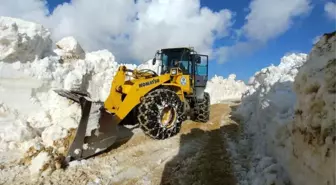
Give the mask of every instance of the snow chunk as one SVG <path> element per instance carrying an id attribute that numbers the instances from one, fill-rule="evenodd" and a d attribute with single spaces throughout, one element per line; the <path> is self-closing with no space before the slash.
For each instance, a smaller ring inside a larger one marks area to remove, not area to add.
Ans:
<path id="1" fill-rule="evenodd" d="M 61 139 L 66 137 L 68 133 L 66 129 L 64 129 L 61 127 L 57 125 L 53 125 L 45 129 L 42 133 L 42 137 L 43 143 L 47 146 L 53 146 L 55 140 Z"/>
<path id="2" fill-rule="evenodd" d="M 0 16 L 0 61 L 12 62 L 19 61 L 24 62 L 33 60 L 37 57 L 38 58 L 43 58 L 47 53 L 51 52 L 52 42 L 50 38 L 50 32 L 45 28 L 42 25 L 14 18 Z"/>
<path id="3" fill-rule="evenodd" d="M 61 59 L 66 62 L 78 59 L 84 59 L 85 57 L 85 53 L 84 51 L 78 42 L 74 37 L 70 36 L 62 39 L 56 43 L 57 49 L 54 50 L 54 52 L 61 56 Z"/>
<path id="4" fill-rule="evenodd" d="M 32 160 L 30 167 L 29 165 L 29 169 L 31 173 L 32 174 L 37 174 L 44 170 L 45 166 L 50 162 L 51 158 L 47 152 L 41 152 L 33 159 Z"/>

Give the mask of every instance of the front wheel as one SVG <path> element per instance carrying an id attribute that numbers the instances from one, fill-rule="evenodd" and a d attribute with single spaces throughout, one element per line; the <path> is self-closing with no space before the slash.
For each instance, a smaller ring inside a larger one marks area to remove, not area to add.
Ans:
<path id="1" fill-rule="evenodd" d="M 184 111 L 183 103 L 175 92 L 167 89 L 157 89 L 147 94 L 144 98 L 140 104 L 137 109 L 138 114 L 137 117 L 137 122 L 139 123 L 140 127 L 145 133 L 147 135 L 155 139 L 165 139 L 173 136 L 177 134 L 181 130 L 181 125 L 185 118 Z"/>

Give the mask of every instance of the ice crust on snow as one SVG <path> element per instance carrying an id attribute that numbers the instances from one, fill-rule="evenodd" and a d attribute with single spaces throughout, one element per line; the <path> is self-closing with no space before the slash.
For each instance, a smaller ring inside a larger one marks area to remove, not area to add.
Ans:
<path id="1" fill-rule="evenodd" d="M 0 16 L 0 61 L 12 62 L 17 61 L 25 62 L 34 60 L 36 58 L 41 58 L 50 53 L 52 46 L 52 42 L 50 38 L 50 32 L 45 28 L 42 25 L 14 18 Z"/>
<path id="2" fill-rule="evenodd" d="M 248 169 L 247 178 L 242 184 L 285 184 L 290 182 L 293 184 L 305 184 L 309 185 L 320 184 L 335 184 L 334 174 L 335 170 L 335 88 L 336 81 L 335 76 L 336 59 L 335 58 L 335 43 L 336 39 L 335 33 L 331 36 L 324 36 L 314 47 L 309 55 L 303 54 L 293 54 L 283 57 L 279 66 L 272 66 L 263 69 L 250 79 L 249 87 L 243 96 L 242 103 L 236 112 L 242 119 L 245 132 L 244 137 L 248 139 L 249 143 L 244 145 L 251 149 L 250 155 L 251 167 Z M 237 151 L 234 147 L 232 150 Z"/>

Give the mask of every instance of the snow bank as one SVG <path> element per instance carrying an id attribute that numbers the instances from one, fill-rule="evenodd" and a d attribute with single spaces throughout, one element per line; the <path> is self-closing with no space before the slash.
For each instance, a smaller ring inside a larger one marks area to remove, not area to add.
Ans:
<path id="1" fill-rule="evenodd" d="M 35 23 L 29 22 L 19 19 L 0 16 L 0 61 L 4 61 L 8 62 L 19 61 L 23 62 L 27 61 L 31 61 L 36 58 L 42 58 L 47 54 L 51 52 L 52 42 L 50 38 L 50 32 L 41 25 Z"/>
<path id="2" fill-rule="evenodd" d="M 63 39 L 57 43 L 56 56 L 52 54 L 45 56 L 46 52 L 51 50 L 51 41 L 49 38 L 49 32 L 41 26 L 33 23 L 17 19 L 0 17 L 0 21 L 1 35 L 1 45 L 0 77 L 0 156 L 8 151 L 13 150 L 22 153 L 16 157 L 32 158 L 34 160 L 37 154 L 44 151 L 47 147 L 57 149 L 54 151 L 61 151 L 59 143 L 65 138 L 71 134 L 73 128 L 77 127 L 81 112 L 78 104 L 71 102 L 55 93 L 53 89 L 83 90 L 89 92 L 93 100 L 100 101 L 104 101 L 108 96 L 112 80 L 119 66 L 124 65 L 132 70 L 137 66 L 130 64 L 120 64 L 116 62 L 113 54 L 106 50 L 102 50 L 88 53 L 84 52 L 78 42 L 73 37 L 68 37 Z M 35 151 L 30 155 L 26 155 L 29 150 Z M 33 167 L 32 172 L 36 172 L 38 168 Z M 49 154 L 53 157 L 53 151 Z"/>
<path id="3" fill-rule="evenodd" d="M 250 167 L 247 178 L 250 184 L 285 184 L 290 181 L 294 184 L 335 184 L 335 129 L 335 64 L 335 35 L 331 36 L 324 36 L 315 46 L 309 55 L 309 57 L 305 54 L 293 54 L 283 57 L 279 66 L 270 66 L 258 72 L 251 78 L 248 90 L 244 93 L 241 105 L 236 112 L 242 118 L 245 132 L 244 136 L 250 141 L 251 151 L 249 155 L 251 159 Z"/>
<path id="4" fill-rule="evenodd" d="M 236 74 L 230 74 L 227 79 L 223 78 L 222 76 L 218 76 L 216 75 L 211 79 L 208 81 L 207 86 L 205 90 L 207 92 L 210 94 L 210 98 L 211 104 L 219 103 L 223 101 L 232 101 L 241 100 L 241 97 L 243 93 L 247 90 L 247 87 L 243 81 L 238 80 L 234 79 L 236 78 Z"/>

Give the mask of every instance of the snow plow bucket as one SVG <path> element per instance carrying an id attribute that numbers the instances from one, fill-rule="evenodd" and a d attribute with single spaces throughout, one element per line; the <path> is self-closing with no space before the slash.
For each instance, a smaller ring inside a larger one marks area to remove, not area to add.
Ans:
<path id="1" fill-rule="evenodd" d="M 82 113 L 79 124 L 77 129 L 76 134 L 71 144 L 66 157 L 65 162 L 69 163 L 70 161 L 84 159 L 95 155 L 107 149 L 115 143 L 117 138 L 118 132 L 118 126 L 117 126 L 120 121 L 115 115 L 110 113 L 106 111 L 102 105 L 102 102 L 93 102 L 88 99 L 87 94 L 73 91 L 59 90 L 55 90 L 55 92 L 62 96 L 72 100 L 80 104 Z M 90 127 L 94 126 L 95 129 L 91 130 L 91 132 L 87 133 L 88 126 Z"/>

